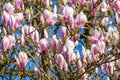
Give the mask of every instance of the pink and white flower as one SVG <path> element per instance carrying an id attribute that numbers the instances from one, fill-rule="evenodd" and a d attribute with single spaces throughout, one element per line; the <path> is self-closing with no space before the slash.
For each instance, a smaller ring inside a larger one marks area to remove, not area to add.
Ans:
<path id="1" fill-rule="evenodd" d="M 15 9 L 13 5 L 10 3 L 6 3 L 4 7 L 4 10 L 9 14 L 13 14 Z"/>
<path id="2" fill-rule="evenodd" d="M 24 52 L 20 52 L 18 55 L 18 59 L 16 56 L 15 58 L 17 63 L 16 66 L 17 64 L 17 69 L 20 70 L 25 68 L 27 63 L 28 63 L 28 57 L 26 53 Z"/>
<path id="3" fill-rule="evenodd" d="M 87 18 L 85 14 L 81 11 L 76 17 L 75 21 L 76 25 L 76 27 L 81 28 L 84 26 L 87 21 Z"/>

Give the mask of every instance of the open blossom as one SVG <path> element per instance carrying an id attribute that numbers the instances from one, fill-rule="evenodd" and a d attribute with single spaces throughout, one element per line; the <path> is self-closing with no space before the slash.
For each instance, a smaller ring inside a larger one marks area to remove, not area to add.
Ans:
<path id="1" fill-rule="evenodd" d="M 17 68 L 18 70 L 23 69 L 25 68 L 28 61 L 28 57 L 26 53 L 25 52 L 21 52 L 18 54 L 18 58 L 16 57 L 15 57 L 17 64 Z"/>
<path id="2" fill-rule="evenodd" d="M 43 13 L 44 19 L 49 23 L 52 25 L 54 25 L 56 23 L 57 19 L 57 14 L 55 13 L 53 13 L 49 11 L 46 9 L 45 9 Z"/>
<path id="3" fill-rule="evenodd" d="M 4 36 L 3 40 L 2 41 L 2 51 L 4 52 L 8 50 L 9 46 L 9 41 L 8 37 Z"/>
<path id="4" fill-rule="evenodd" d="M 108 32 L 106 34 L 106 39 L 105 37 L 106 41 L 110 42 L 114 45 L 116 45 L 118 43 L 119 37 L 119 33 L 116 27 L 111 27 L 111 26 L 108 28 Z"/>
<path id="5" fill-rule="evenodd" d="M 81 11 L 77 16 L 75 20 L 76 26 L 79 28 L 83 27 L 87 21 L 87 18 L 85 14 Z"/>
<path id="6" fill-rule="evenodd" d="M 73 17 L 74 11 L 72 7 L 66 6 L 63 8 L 62 16 L 63 14 L 63 20 L 68 21 L 70 20 L 70 17 Z"/>
<path id="7" fill-rule="evenodd" d="M 15 9 L 13 5 L 10 3 L 6 3 L 4 7 L 4 10 L 9 14 L 13 14 Z"/>
<path id="8" fill-rule="evenodd" d="M 50 22 L 52 15 L 51 17 L 52 13 L 51 12 L 46 9 L 45 9 L 43 13 L 44 17 L 47 22 Z"/>
<path id="9" fill-rule="evenodd" d="M 93 44 L 95 44 L 99 42 L 97 41 L 102 41 L 104 38 L 101 30 L 99 30 L 99 31 L 95 29 L 92 34 L 91 38 L 90 39 Z"/>

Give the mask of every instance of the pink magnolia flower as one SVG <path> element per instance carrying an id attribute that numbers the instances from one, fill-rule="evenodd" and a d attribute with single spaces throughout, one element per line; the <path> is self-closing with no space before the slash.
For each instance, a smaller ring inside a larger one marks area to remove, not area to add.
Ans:
<path id="1" fill-rule="evenodd" d="M 86 59 L 88 63 L 91 63 L 92 61 L 92 55 L 89 49 L 87 49 L 86 52 Z"/>
<path id="2" fill-rule="evenodd" d="M 118 43 L 119 37 L 119 33 L 116 27 L 110 27 L 109 26 L 108 31 L 106 34 L 106 38 L 105 38 L 107 42 L 109 42 L 114 45 L 116 45 Z"/>
<path id="3" fill-rule="evenodd" d="M 86 2 L 86 0 L 78 0 L 83 6 Z"/>
<path id="4" fill-rule="evenodd" d="M 40 17 L 40 22 L 43 26 L 45 22 L 43 14 L 41 14 Z"/>
<path id="5" fill-rule="evenodd" d="M 23 34 L 22 33 L 20 40 L 21 47 L 22 46 L 26 45 L 25 44 L 25 39 Z"/>
<path id="6" fill-rule="evenodd" d="M 6 5 L 5 3 L 4 10 L 9 14 L 13 14 L 15 9 L 13 5 L 11 3 L 7 3 Z"/>
<path id="7" fill-rule="evenodd" d="M 78 68 L 82 68 L 82 64 L 80 56 L 80 54 L 81 53 L 77 52 L 76 57 L 77 62 L 77 66 Z"/>
<path id="8" fill-rule="evenodd" d="M 98 58 L 99 54 L 98 55 L 98 50 L 95 44 L 93 44 L 91 48 L 91 53 L 94 60 L 96 61 L 100 58 Z"/>
<path id="9" fill-rule="evenodd" d="M 68 47 L 66 52 L 65 53 L 66 60 L 67 62 L 71 62 L 72 61 L 72 57 L 74 53 L 72 48 L 70 47 Z"/>
<path id="10" fill-rule="evenodd" d="M 105 42 L 103 41 L 98 41 L 98 43 L 96 45 L 97 49 L 101 54 L 105 53 Z"/>
<path id="11" fill-rule="evenodd" d="M 29 35 L 30 39 L 34 40 L 35 28 L 32 26 L 30 26 L 29 29 L 28 33 L 29 31 Z"/>
<path id="12" fill-rule="evenodd" d="M 65 61 L 63 67 L 64 71 L 68 71 L 68 65 Z"/>
<path id="13" fill-rule="evenodd" d="M 72 7 L 66 6 L 63 8 L 62 16 L 63 14 L 63 20 L 70 22 L 69 21 L 70 17 L 73 17 L 74 11 Z"/>
<path id="14" fill-rule="evenodd" d="M 14 35 L 10 36 L 12 35 L 8 35 L 9 43 L 9 48 L 7 49 L 13 48 L 11 47 L 15 45 L 15 39 Z"/>
<path id="15" fill-rule="evenodd" d="M 52 15 L 50 16 L 52 16 L 50 21 L 51 25 L 54 25 L 57 21 L 57 14 L 56 13 L 52 13 Z"/>
<path id="16" fill-rule="evenodd" d="M 53 13 L 49 11 L 46 9 L 45 9 L 43 13 L 45 20 L 52 25 L 54 25 L 56 23 L 57 19 L 57 14 L 55 13 Z"/>
<path id="17" fill-rule="evenodd" d="M 69 39 L 67 39 L 63 47 L 63 50 L 65 53 L 70 46 L 72 50 L 73 48 L 74 50 L 75 46 L 74 42 Z"/>
<path id="18" fill-rule="evenodd" d="M 16 20 L 18 21 L 16 22 L 21 22 L 23 19 L 24 18 L 23 13 L 16 13 L 15 16 Z"/>
<path id="19" fill-rule="evenodd" d="M 86 61 L 87 55 L 86 50 L 84 46 L 82 46 L 82 58 L 83 62 L 87 63 L 87 59 Z"/>
<path id="20" fill-rule="evenodd" d="M 74 20 L 73 16 L 70 16 L 68 20 L 69 24 L 68 22 L 68 28 L 71 29 L 69 30 L 74 29 Z"/>
<path id="21" fill-rule="evenodd" d="M 101 4 L 101 11 L 103 12 L 107 12 L 109 8 L 109 6 L 104 0 Z"/>
<path id="22" fill-rule="evenodd" d="M 26 67 L 26 65 L 28 61 L 28 57 L 26 53 L 25 52 L 21 52 L 18 54 L 18 58 L 16 57 L 15 57 L 17 64 L 17 69 L 20 70 Z"/>
<path id="23" fill-rule="evenodd" d="M 64 66 L 65 71 L 66 70 L 66 66 L 67 68 L 65 61 L 65 60 L 62 54 L 55 54 L 55 60 L 58 65 L 59 69 L 62 70 Z"/>
<path id="24" fill-rule="evenodd" d="M 36 30 L 34 33 L 34 41 L 38 43 L 39 41 L 39 32 Z"/>
<path id="25" fill-rule="evenodd" d="M 76 17 L 75 22 L 77 27 L 79 28 L 83 27 L 86 22 L 87 22 L 87 18 L 85 14 L 81 11 Z"/>
<path id="26" fill-rule="evenodd" d="M 21 32 L 23 35 L 27 35 L 29 32 L 29 27 L 26 25 L 25 24 L 22 28 Z"/>
<path id="27" fill-rule="evenodd" d="M 10 14 L 10 18 L 9 25 L 11 30 L 15 30 L 16 26 L 16 21 L 15 16 L 11 15 Z"/>
<path id="28" fill-rule="evenodd" d="M 9 47 L 9 42 L 10 44 L 8 37 L 4 36 L 3 40 L 2 41 L 2 50 L 3 52 L 7 51 Z"/>
<path id="29" fill-rule="evenodd" d="M 67 33 L 67 28 L 66 27 L 62 27 L 60 31 L 63 39 L 64 37 L 65 39 L 65 37 Z"/>
<path id="30" fill-rule="evenodd" d="M 118 0 L 114 3 L 114 9 L 119 15 L 120 13 L 120 1 Z"/>
<path id="31" fill-rule="evenodd" d="M 72 36 L 72 39 L 75 43 L 75 41 L 79 40 L 80 36 L 79 34 L 74 34 L 76 35 Z"/>
<path id="32" fill-rule="evenodd" d="M 53 46 L 58 52 L 62 52 L 63 50 L 62 49 L 62 45 L 58 39 L 57 39 L 55 35 L 53 35 L 52 40 L 52 44 Z"/>
<path id="33" fill-rule="evenodd" d="M 104 38 L 101 30 L 99 30 L 99 31 L 95 29 L 92 34 L 91 38 L 90 38 L 92 43 L 95 44 L 99 42 L 97 41 L 102 41 Z"/>
<path id="34" fill-rule="evenodd" d="M 21 9 L 23 1 L 24 0 L 14 0 L 14 4 L 16 9 Z"/>
<path id="35" fill-rule="evenodd" d="M 46 38 L 42 38 L 39 42 L 40 48 L 42 52 L 44 51 L 48 51 L 49 50 L 51 46 L 51 42 L 50 39 Z"/>
<path id="36" fill-rule="evenodd" d="M 47 30 L 45 28 L 44 31 L 44 38 L 48 38 L 49 37 L 48 34 Z"/>
<path id="37" fill-rule="evenodd" d="M 3 11 L 2 16 L 2 21 L 4 26 L 7 27 L 9 24 L 10 19 L 10 15 L 5 11 Z"/>
<path id="38" fill-rule="evenodd" d="M 46 9 L 45 9 L 43 13 L 45 20 L 49 23 L 51 21 L 52 13 Z"/>

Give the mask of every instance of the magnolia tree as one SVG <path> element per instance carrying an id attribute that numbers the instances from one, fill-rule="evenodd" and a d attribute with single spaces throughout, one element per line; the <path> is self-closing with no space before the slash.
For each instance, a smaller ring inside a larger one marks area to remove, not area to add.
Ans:
<path id="1" fill-rule="evenodd" d="M 120 1 L 118 0 L 56 0 L 4 0 L 0 2 L 0 15 L 1 19 L 0 26 L 0 45 L 1 43 L 0 50 L 0 79 L 15 79 L 16 76 L 18 80 L 19 79 L 25 79 L 27 75 L 29 79 L 52 80 L 112 80 L 120 80 L 120 42 L 119 38 L 120 32 Z M 84 34 L 82 31 L 80 30 L 84 30 Z M 82 46 L 79 46 L 81 42 Z"/>

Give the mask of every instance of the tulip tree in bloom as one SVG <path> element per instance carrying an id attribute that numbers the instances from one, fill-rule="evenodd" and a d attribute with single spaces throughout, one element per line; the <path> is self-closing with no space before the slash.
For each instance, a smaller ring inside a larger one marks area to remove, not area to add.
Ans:
<path id="1" fill-rule="evenodd" d="M 26 79 L 45 80 L 120 80 L 120 0 L 2 0 L 0 3 L 0 80 L 9 80 L 13 79 L 22 80 Z"/>

